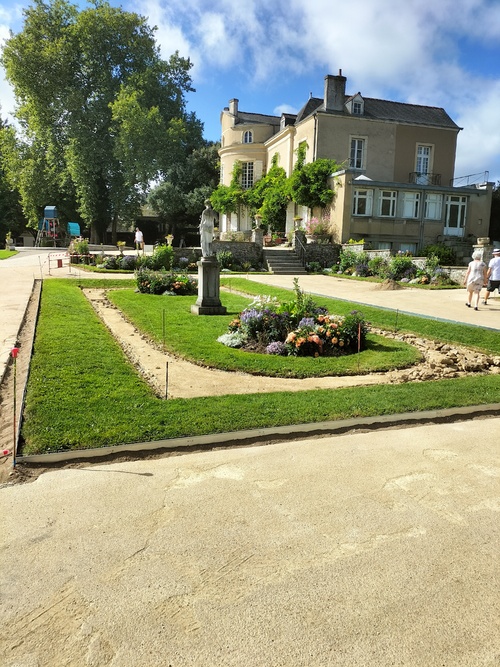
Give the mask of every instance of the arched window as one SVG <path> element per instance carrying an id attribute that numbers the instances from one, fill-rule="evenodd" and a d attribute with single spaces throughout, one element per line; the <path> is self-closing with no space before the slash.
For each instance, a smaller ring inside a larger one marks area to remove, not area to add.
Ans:
<path id="1" fill-rule="evenodd" d="M 253 143 L 253 132 L 249 130 L 250 131 L 245 131 L 243 135 L 243 143 Z"/>

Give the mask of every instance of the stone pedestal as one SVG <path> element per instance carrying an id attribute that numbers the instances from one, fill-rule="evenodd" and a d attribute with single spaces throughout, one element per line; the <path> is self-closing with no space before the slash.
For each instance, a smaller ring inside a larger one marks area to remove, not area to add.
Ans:
<path id="1" fill-rule="evenodd" d="M 204 257 L 197 263 L 198 267 L 198 298 L 195 305 L 191 306 L 191 313 L 199 315 L 226 315 L 226 307 L 222 306 L 220 299 L 220 274 L 219 265 L 215 256 L 211 257 Z"/>
<path id="2" fill-rule="evenodd" d="M 263 229 L 259 227 L 252 230 L 252 241 L 258 245 L 258 246 L 263 247 L 264 243 L 264 236 Z"/>

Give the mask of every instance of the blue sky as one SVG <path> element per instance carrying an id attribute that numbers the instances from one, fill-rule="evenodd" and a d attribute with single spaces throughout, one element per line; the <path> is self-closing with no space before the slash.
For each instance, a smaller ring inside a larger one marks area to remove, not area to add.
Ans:
<path id="1" fill-rule="evenodd" d="M 332 0 L 247 0 L 139 0 L 118 2 L 111 0 L 110 4 L 134 11 L 148 18 L 149 25 L 157 27 L 156 40 L 165 59 L 176 50 L 194 63 L 191 72 L 196 93 L 188 96 L 188 106 L 204 123 L 206 139 L 220 139 L 220 112 L 232 98 L 239 98 L 239 108 L 244 111 L 279 115 L 283 111 L 297 112 L 311 94 L 322 98 L 324 75 L 342 72 L 347 78 L 347 92 L 397 101 L 443 107 L 463 130 L 459 134 L 455 177 L 489 172 L 489 181 L 500 182 L 500 0 L 357 0 L 351 3 L 339 3 Z M 0 0 L 0 45 L 8 35 L 9 28 L 17 33 L 22 27 L 22 9 L 30 3 L 14 4 L 12 0 Z M 2 118 L 6 118 L 15 101 L 0 69 L 0 101 Z"/>

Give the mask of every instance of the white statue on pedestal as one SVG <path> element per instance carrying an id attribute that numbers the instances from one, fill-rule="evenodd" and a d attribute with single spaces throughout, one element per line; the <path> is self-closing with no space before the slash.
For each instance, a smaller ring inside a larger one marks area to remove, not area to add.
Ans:
<path id="1" fill-rule="evenodd" d="M 201 241 L 202 257 L 210 257 L 213 255 L 212 248 L 212 244 L 214 232 L 214 228 L 216 224 L 217 216 L 215 212 L 212 208 L 210 200 L 206 200 L 205 205 L 206 207 L 201 216 L 201 221 L 199 226 Z"/>

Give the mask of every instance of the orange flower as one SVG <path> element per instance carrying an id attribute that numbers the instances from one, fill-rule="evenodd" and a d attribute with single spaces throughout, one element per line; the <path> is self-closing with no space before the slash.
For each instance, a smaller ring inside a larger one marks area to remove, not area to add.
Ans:
<path id="1" fill-rule="evenodd" d="M 331 339 L 333 340 L 331 341 L 334 345 L 337 344 L 338 340 L 339 339 L 335 337 Z"/>

